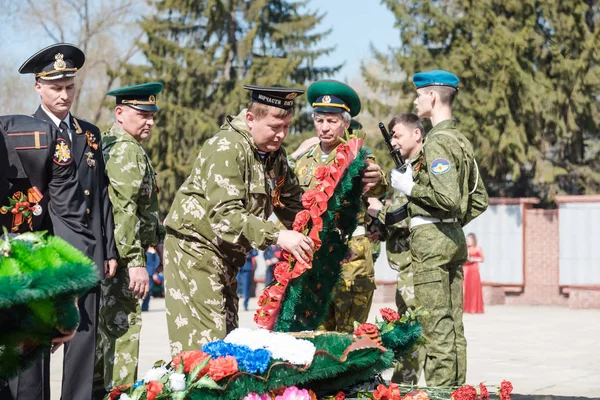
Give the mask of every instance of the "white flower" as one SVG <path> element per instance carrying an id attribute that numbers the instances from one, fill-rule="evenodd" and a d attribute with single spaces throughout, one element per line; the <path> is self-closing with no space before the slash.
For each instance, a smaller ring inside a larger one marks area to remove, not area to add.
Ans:
<path id="1" fill-rule="evenodd" d="M 172 390 L 177 391 L 181 391 L 185 390 L 186 386 L 185 381 L 185 375 L 183 374 L 178 373 L 174 373 L 169 376 L 169 383 Z"/>
<path id="2" fill-rule="evenodd" d="M 119 398 L 119 400 L 131 400 L 131 399 L 127 394 L 123 393 L 122 393 Z"/>
<path id="3" fill-rule="evenodd" d="M 147 383 L 151 381 L 156 381 L 166 374 L 168 370 L 164 367 L 160 367 L 156 368 L 153 368 L 149 370 L 146 374 L 143 379 L 144 383 Z"/>
<path id="4" fill-rule="evenodd" d="M 271 352 L 272 358 L 286 361 L 296 365 L 308 365 L 312 362 L 316 349 L 312 342 L 305 340 L 296 338 L 288 334 L 279 332 L 272 332 L 264 329 L 252 330 L 245 328 L 238 328 L 228 334 L 224 341 L 229 343 L 248 346 L 253 350 L 262 348 Z"/>

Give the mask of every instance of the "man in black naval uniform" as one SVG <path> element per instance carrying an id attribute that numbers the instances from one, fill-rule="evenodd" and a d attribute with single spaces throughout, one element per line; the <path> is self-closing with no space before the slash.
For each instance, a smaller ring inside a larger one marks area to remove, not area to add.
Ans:
<path id="1" fill-rule="evenodd" d="M 29 116 L 0 116 L 0 228 L 16 234 L 33 231 L 46 231 L 50 234 L 61 237 L 88 256 L 94 254 L 95 240 L 87 225 L 86 206 L 82 190 L 78 184 L 75 165 L 72 159 L 69 144 L 57 129 L 50 124 Z M 20 400 L 39 399 L 49 399 L 49 370 L 47 374 L 37 373 L 41 365 L 35 365 L 10 382 L 10 386 L 0 381 L 0 399 L 16 399 Z M 73 332 L 65 332 L 66 340 Z M 49 363 L 42 367 L 49 368 Z"/>
<path id="2" fill-rule="evenodd" d="M 111 205 L 108 195 L 107 180 L 101 146 L 100 130 L 94 125 L 74 116 L 70 113 L 76 85 L 75 76 L 84 63 L 85 57 L 81 50 L 71 44 L 59 43 L 42 49 L 29 58 L 19 69 L 20 74 L 33 73 L 35 76 L 35 90 L 40 95 L 41 104 L 33 116 L 51 123 L 60 130 L 63 136 L 69 140 L 74 164 L 77 169 L 78 180 L 85 196 L 86 206 L 84 212 L 89 220 L 89 225 L 97 244 L 92 258 L 98 267 L 99 280 L 106 275 L 111 277 L 115 273 L 117 253 L 114 240 L 114 225 Z M 82 320 L 77 334 L 65 347 L 65 358 L 63 372 L 62 400 L 92 398 L 94 352 L 96 347 L 100 288 L 99 284 L 80 298 L 79 303 Z"/>

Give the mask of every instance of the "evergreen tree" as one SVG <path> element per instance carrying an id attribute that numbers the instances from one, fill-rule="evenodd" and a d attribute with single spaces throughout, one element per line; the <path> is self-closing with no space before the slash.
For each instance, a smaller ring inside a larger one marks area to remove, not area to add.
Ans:
<path id="1" fill-rule="evenodd" d="M 307 1 L 263 0 L 207 0 L 197 1 L 175 0 L 159 0 L 154 3 L 156 14 L 141 23 L 147 39 L 140 46 L 147 60 L 147 65 L 126 65 L 124 71 L 112 71 L 122 75 L 121 84 L 130 84 L 157 79 L 165 84 L 164 92 L 157 97 L 160 109 L 151 139 L 145 145 L 159 175 L 161 213 L 166 213 L 176 192 L 187 176 L 204 140 L 215 134 L 227 115 L 235 115 L 249 102 L 249 93 L 242 88 L 242 84 L 248 84 L 304 88 L 311 81 L 329 76 L 340 67 L 317 68 L 314 63 L 319 56 L 328 54 L 333 48 L 317 48 L 318 44 L 330 31 L 320 32 L 316 29 L 324 16 L 306 9 Z M 299 111 L 295 120 L 296 130 L 311 125 L 311 120 Z M 298 111 L 303 102 L 299 100 Z"/>
<path id="2" fill-rule="evenodd" d="M 383 66 L 388 76 L 399 69 L 408 77 L 421 70 L 444 69 L 453 72 L 461 79 L 460 90 L 454 105 L 455 116 L 461 123 L 461 131 L 473 142 L 480 167 L 490 194 L 498 196 L 538 196 L 549 202 L 556 194 L 574 194 L 597 193 L 600 188 L 600 154 L 598 150 L 600 114 L 597 100 L 600 95 L 600 8 L 597 0 L 381 0 L 395 15 L 401 45 L 390 55 L 373 50 L 375 59 Z M 363 68 L 363 76 L 370 86 L 384 92 L 404 105 L 403 109 L 410 110 L 415 88 L 409 80 L 383 79 Z"/>

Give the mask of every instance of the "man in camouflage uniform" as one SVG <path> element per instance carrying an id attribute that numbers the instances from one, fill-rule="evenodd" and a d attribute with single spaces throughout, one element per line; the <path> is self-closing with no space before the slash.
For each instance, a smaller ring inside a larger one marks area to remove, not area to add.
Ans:
<path id="1" fill-rule="evenodd" d="M 370 198 L 368 211 L 371 216 L 377 218 L 379 222 L 378 226 L 383 230 L 382 234 L 386 241 L 387 256 L 390 267 L 398 272 L 398 285 L 395 299 L 399 314 L 404 314 L 407 310 L 416 308 L 415 302 L 413 276 L 409 246 L 409 221 L 405 219 L 392 225 L 386 225 L 386 215 L 398 209 L 408 202 L 406 195 L 394 190 L 391 200 L 391 204 L 383 205 L 377 198 Z M 422 161 L 421 153 L 424 137 L 424 128 L 417 115 L 409 113 L 403 113 L 394 117 L 387 126 L 392 139 L 391 143 L 412 166 L 413 170 L 413 177 L 420 170 Z M 425 353 L 423 348 L 419 345 L 411 353 L 400 359 L 396 365 L 392 381 L 396 383 L 408 383 L 417 384 L 423 367 Z"/>
<path id="2" fill-rule="evenodd" d="M 156 184 L 155 173 L 149 158 L 140 142 L 147 139 L 154 124 L 153 118 L 158 109 L 155 96 L 163 89 L 162 83 L 153 82 L 114 90 L 106 94 L 116 97 L 115 122 L 111 128 L 102 135 L 103 152 L 109 184 L 109 195 L 112 203 L 115 226 L 115 238 L 119 255 L 117 271 L 114 276 L 102 282 L 99 340 L 96 370 L 96 380 L 103 379 L 102 388 L 109 391 L 112 387 L 135 381 L 137 373 L 141 324 L 141 309 L 138 299 L 145 297 L 148 291 L 149 279 L 146 267 L 146 249 L 152 245 L 161 253 L 160 247 L 164 234 L 158 215 L 158 188 Z"/>
<path id="3" fill-rule="evenodd" d="M 413 176 L 413 169 L 410 163 L 405 172 L 392 170 L 392 186 L 409 197 L 408 213 L 410 218 L 410 242 L 416 305 L 424 308 L 430 312 L 429 316 L 423 319 L 423 333 L 428 342 L 425 346 L 425 378 L 428 386 L 452 386 L 464 384 L 466 377 L 466 343 L 462 318 L 463 296 L 462 288 L 463 278 L 462 266 L 467 258 L 466 242 L 462 227 L 487 209 L 488 198 L 474 158 L 472 144 L 458 131 L 456 122 L 452 119 L 451 106 L 458 89 L 458 78 L 445 70 L 414 74 L 413 81 L 417 89 L 417 96 L 415 103 L 419 117 L 431 119 L 433 128 L 428 134 L 422 151 L 423 159 L 420 170 Z"/>
<path id="4" fill-rule="evenodd" d="M 221 339 L 238 326 L 238 301 L 236 276 L 252 248 L 263 250 L 275 243 L 299 259 L 310 261 L 314 245 L 311 239 L 300 233 L 290 230 L 281 230 L 267 218 L 273 213 L 290 229 L 297 212 L 303 209 L 301 202 L 302 191 L 293 172 L 288 166 L 285 152 L 281 145 L 287 134 L 292 117 L 293 99 L 304 91 L 293 89 L 247 86 L 253 92 L 250 106 L 235 117 L 228 116 L 220 131 L 203 145 L 190 175 L 178 191 L 165 222 L 167 231 L 164 254 L 167 318 L 171 350 L 174 356 L 184 350 L 195 350 L 208 341 Z"/>
<path id="5" fill-rule="evenodd" d="M 308 99 L 313 108 L 313 118 L 319 141 L 295 161 L 295 172 L 303 189 L 313 189 L 318 183 L 313 176 L 318 167 L 331 164 L 335 161 L 336 150 L 349 127 L 351 118 L 359 113 L 361 108 L 360 99 L 354 90 L 343 83 L 331 80 L 322 80 L 311 85 L 307 93 Z M 366 235 L 365 224 L 365 212 L 358 216 L 358 225 L 349 244 L 351 253 L 342 266 L 342 272 L 331 303 L 328 315 L 321 328 L 326 330 L 350 333 L 354 331 L 354 322 L 363 323 L 367 320 L 373 297 L 373 293 L 376 288 L 371 243 Z M 365 196 L 377 196 L 385 193 L 386 187 L 380 167 L 374 161 L 374 157 L 369 156 L 369 164 L 362 179 L 365 186 Z"/>

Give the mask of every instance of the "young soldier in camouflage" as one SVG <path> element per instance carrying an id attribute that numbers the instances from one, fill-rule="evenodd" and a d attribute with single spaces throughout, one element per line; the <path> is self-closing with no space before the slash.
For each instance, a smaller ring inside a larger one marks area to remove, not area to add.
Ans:
<path id="1" fill-rule="evenodd" d="M 387 256 L 390 267 L 398 272 L 398 285 L 396 293 L 396 304 L 401 315 L 409 309 L 416 308 L 415 302 L 413 276 L 409 246 L 409 224 L 407 219 L 392 225 L 385 225 L 385 217 L 387 213 L 399 208 L 407 202 L 407 196 L 400 192 L 393 190 L 392 203 L 384 206 L 377 198 L 370 198 L 368 211 L 371 216 L 378 218 L 380 225 L 385 232 Z M 417 115 L 409 113 L 403 113 L 394 117 L 387 126 L 392 139 L 391 143 L 394 147 L 399 149 L 403 158 L 413 166 L 413 177 L 420 171 L 422 160 L 421 153 L 424 137 L 424 128 Z M 396 365 L 392 381 L 396 383 L 418 383 L 424 360 L 424 350 L 419 346 L 408 355 L 400 359 Z"/>
<path id="2" fill-rule="evenodd" d="M 463 296 L 462 290 L 463 280 L 462 266 L 467 256 L 465 238 L 462 227 L 485 210 L 488 204 L 488 198 L 474 158 L 472 144 L 458 131 L 456 122 L 452 119 L 451 106 L 458 89 L 458 78 L 445 70 L 414 74 L 413 81 L 417 89 L 417 96 L 415 103 L 419 117 L 431 119 L 433 128 L 428 134 L 423 149 L 423 163 L 413 179 L 413 169 L 410 163 L 404 173 L 392 170 L 392 186 L 409 197 L 410 241 L 416 306 L 422 306 L 431 313 L 423 321 L 423 333 L 428 342 L 426 346 L 425 377 L 428 386 L 454 386 L 464 384 L 466 377 L 466 342 L 462 318 Z"/>
<path id="3" fill-rule="evenodd" d="M 273 212 L 289 229 L 297 212 L 303 209 L 301 202 L 302 191 L 293 172 L 288 166 L 285 151 L 280 147 L 288 132 L 292 117 L 293 99 L 304 91 L 293 89 L 243 86 L 253 91 L 250 106 L 235 117 L 228 117 L 217 134 L 204 143 L 190 175 L 178 191 L 165 223 L 167 230 L 164 257 L 167 317 L 171 350 L 174 356 L 183 350 L 196 350 L 206 342 L 223 338 L 238 325 L 238 301 L 236 276 L 252 248 L 263 249 L 274 243 L 298 258 L 308 261 L 312 258 L 313 241 L 309 238 L 292 230 L 279 230 L 274 223 L 266 220 Z"/>
<path id="4" fill-rule="evenodd" d="M 337 147 L 343 142 L 339 139 L 345 137 L 345 131 L 349 128 L 351 117 L 359 113 L 361 108 L 360 99 L 353 89 L 343 83 L 331 80 L 322 80 L 311 85 L 307 93 L 308 99 L 313 107 L 313 118 L 319 141 L 295 161 L 295 172 L 303 188 L 308 189 L 314 188 L 318 182 L 314 179 L 314 173 L 318 167 L 332 164 L 335 160 Z M 366 235 L 365 226 L 365 213 L 360 213 L 358 226 L 349 243 L 351 254 L 342 266 L 342 273 L 334 294 L 333 300 L 329 307 L 329 313 L 321 328 L 326 330 L 350 333 L 354 331 L 354 322 L 363 323 L 367 320 L 375 288 L 374 265 L 370 240 Z M 380 168 L 374 161 L 374 157 L 369 156 L 370 163 L 363 176 L 366 196 L 379 196 L 386 192 L 386 184 L 381 182 L 383 176 Z"/>
<path id="5" fill-rule="evenodd" d="M 103 388 L 108 391 L 113 387 L 134 381 L 137 377 L 139 349 L 139 337 L 141 329 L 141 309 L 138 299 L 146 296 L 150 284 L 146 266 L 146 249 L 150 246 L 156 247 L 160 255 L 164 231 L 158 218 L 158 189 L 152 164 L 141 144 L 143 140 L 147 139 L 154 124 L 153 118 L 158 109 L 155 96 L 163 89 L 162 83 L 152 82 L 114 90 L 106 93 L 116 97 L 115 122 L 109 131 L 102 134 L 103 151 L 109 183 L 109 194 L 112 205 L 115 224 L 115 239 L 119 256 L 117 269 L 114 276 L 103 281 L 100 313 L 99 340 L 96 370 L 96 381 L 103 379 Z"/>

